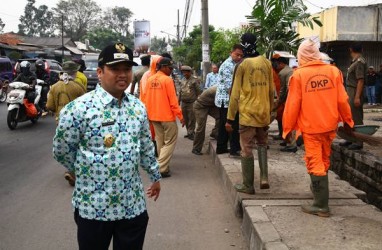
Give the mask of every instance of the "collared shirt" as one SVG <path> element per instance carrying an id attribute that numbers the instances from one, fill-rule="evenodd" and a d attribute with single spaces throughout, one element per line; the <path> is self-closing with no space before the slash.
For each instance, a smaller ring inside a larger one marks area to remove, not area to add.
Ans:
<path id="1" fill-rule="evenodd" d="M 189 79 L 185 78 L 181 81 L 180 85 L 179 98 L 182 102 L 186 103 L 190 103 L 194 102 L 201 93 L 202 91 L 200 87 L 200 82 L 198 78 L 192 75 Z"/>
<path id="2" fill-rule="evenodd" d="M 160 180 L 159 166 L 155 158 L 154 147 L 151 138 L 145 107 L 139 100 L 131 95 L 125 95 L 120 102 L 101 87 L 78 98 L 64 107 L 61 112 L 59 122 L 53 142 L 53 150 L 54 158 L 69 170 L 75 172 L 76 180 L 72 200 L 73 207 L 78 209 L 81 217 L 87 219 L 103 221 L 111 221 L 134 218 L 146 210 L 145 194 L 139 171 L 139 165 L 147 172 L 152 182 Z M 107 137 L 112 140 L 107 143 Z"/>
<path id="3" fill-rule="evenodd" d="M 220 67 L 218 74 L 217 92 L 216 93 L 215 100 L 215 104 L 218 108 L 222 107 L 222 103 L 224 106 L 224 108 L 228 108 L 229 98 L 229 89 L 231 88 L 232 84 L 233 72 L 236 64 L 233 60 L 231 56 L 227 59 L 226 59 Z"/>
<path id="4" fill-rule="evenodd" d="M 213 86 L 217 84 L 218 82 L 218 73 L 215 73 L 211 72 L 207 74 L 204 89 L 208 89 L 208 88 Z"/>
<path id="5" fill-rule="evenodd" d="M 359 57 L 352 61 L 352 63 L 349 68 L 347 74 L 347 80 L 346 85 L 349 87 L 357 88 L 358 80 L 363 79 L 365 80 L 366 79 L 367 71 L 367 64 L 365 58 L 362 56 Z"/>

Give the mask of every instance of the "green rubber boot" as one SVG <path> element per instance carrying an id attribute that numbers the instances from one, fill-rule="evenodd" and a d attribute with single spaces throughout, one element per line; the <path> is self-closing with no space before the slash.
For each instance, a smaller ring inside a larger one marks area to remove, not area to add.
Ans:
<path id="1" fill-rule="evenodd" d="M 260 189 L 268 189 L 270 188 L 268 180 L 268 170 L 267 151 L 267 146 L 265 145 L 259 145 L 257 149 L 258 153 L 258 158 L 260 170 Z"/>
<path id="2" fill-rule="evenodd" d="M 314 196 L 314 200 L 312 205 L 302 205 L 302 211 L 310 214 L 317 215 L 321 217 L 328 217 L 330 216 L 330 212 L 328 204 L 329 198 L 329 192 L 328 175 L 324 176 L 318 176 L 310 175 L 312 184 L 311 183 L 312 191 Z"/>
<path id="3" fill-rule="evenodd" d="M 241 184 L 237 184 L 235 185 L 235 189 L 239 192 L 250 194 L 255 194 L 255 190 L 253 185 L 254 179 L 254 158 L 252 157 L 247 158 L 241 157 L 241 163 L 242 171 L 243 183 Z"/>

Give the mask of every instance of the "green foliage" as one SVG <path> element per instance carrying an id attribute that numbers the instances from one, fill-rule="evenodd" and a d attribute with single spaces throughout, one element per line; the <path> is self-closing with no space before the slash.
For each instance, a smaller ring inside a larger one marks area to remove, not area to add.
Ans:
<path id="1" fill-rule="evenodd" d="M 310 14 L 306 12 L 307 8 L 304 4 L 302 0 L 257 0 L 256 4 L 253 8 L 251 15 L 246 17 L 249 19 L 250 25 L 248 31 L 255 33 L 258 38 L 258 49 L 261 54 L 266 53 L 267 56 L 271 55 L 274 50 L 279 50 L 292 51 L 296 52 L 301 41 L 299 38 L 299 34 L 293 29 L 293 24 L 300 23 L 313 29 L 315 24 L 321 26 L 323 25 L 318 18 L 310 18 Z"/>
<path id="2" fill-rule="evenodd" d="M 112 30 L 117 33 L 119 33 L 123 36 L 128 36 L 129 34 L 129 27 L 133 13 L 127 8 L 123 7 L 119 7 L 115 6 L 117 7 L 107 9 L 104 13 L 102 20 L 103 20 L 104 26 L 105 27 Z"/>
<path id="3" fill-rule="evenodd" d="M 123 36 L 120 34 L 109 28 L 98 27 L 91 30 L 93 31 L 86 33 L 88 34 L 83 37 L 84 39 L 88 39 L 91 41 L 91 45 L 95 47 L 96 49 L 100 49 L 101 50 L 108 45 L 113 44 L 111 43 L 121 42 L 125 44 L 129 47 L 131 48 L 132 46 L 132 37 L 131 35 L 127 37 Z"/>
<path id="4" fill-rule="evenodd" d="M 226 60 L 233 46 L 233 45 L 238 43 L 240 39 L 241 32 L 239 29 L 229 30 L 219 29 L 216 33 L 216 35 L 212 44 L 211 57 L 211 61 L 217 64 L 220 64 Z"/>
<path id="5" fill-rule="evenodd" d="M 24 10 L 24 15 L 20 16 L 20 23 L 18 26 L 19 30 L 18 33 L 22 35 L 34 36 L 38 36 L 43 37 L 52 36 L 54 32 L 53 19 L 53 15 L 52 11 L 50 11 L 46 5 L 42 5 L 37 8 L 35 6 L 35 0 L 28 0 L 27 4 Z"/>
<path id="6" fill-rule="evenodd" d="M 158 54 L 161 54 L 167 52 L 167 47 L 168 43 L 167 43 L 165 38 L 159 38 L 155 36 L 151 39 L 151 42 L 150 51 L 155 52 Z"/>
<path id="7" fill-rule="evenodd" d="M 227 58 L 234 44 L 239 43 L 241 32 L 239 29 L 230 30 L 226 30 L 222 29 L 217 30 L 212 26 L 209 27 L 210 42 L 210 46 L 211 62 L 218 64 L 224 62 Z M 199 68 L 202 61 L 202 31 L 201 26 L 194 26 L 194 28 L 189 34 L 189 36 L 184 39 L 182 45 L 174 48 L 174 56 L 175 60 L 187 65 L 194 67 L 195 69 Z"/>
<path id="8" fill-rule="evenodd" d="M 101 9 L 95 1 L 89 0 L 60 0 L 55 8 L 53 8 L 55 18 L 55 22 L 57 30 L 61 30 L 61 21 L 62 15 L 64 18 L 64 23 L 63 27 L 65 35 L 71 38 L 75 41 L 79 40 L 86 35 L 88 31 L 98 26 L 101 24 L 100 17 Z"/>

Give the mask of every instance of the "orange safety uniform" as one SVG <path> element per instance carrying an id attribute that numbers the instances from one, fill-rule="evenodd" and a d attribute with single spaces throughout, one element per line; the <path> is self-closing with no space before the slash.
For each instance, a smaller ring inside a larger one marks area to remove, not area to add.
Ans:
<path id="1" fill-rule="evenodd" d="M 150 121 L 157 121 L 164 122 L 175 121 L 177 116 L 179 120 L 183 120 L 183 117 L 181 109 L 179 106 L 177 98 L 173 80 L 168 76 L 159 70 L 158 72 L 149 78 L 145 87 L 144 94 L 143 102 L 145 103 L 147 109 L 148 117 Z"/>
<path id="2" fill-rule="evenodd" d="M 142 77 L 139 86 L 140 100 L 144 103 L 143 98 L 144 100 L 144 95 L 145 87 L 147 83 L 148 78 L 156 73 L 157 70 L 156 69 L 157 63 L 161 57 L 157 55 L 152 55 L 150 59 L 150 70 L 145 72 Z M 154 140 L 155 137 L 155 131 L 153 126 L 151 122 L 150 123 L 150 127 L 151 135 Z"/>
<path id="3" fill-rule="evenodd" d="M 330 163 L 331 144 L 335 136 L 338 122 L 342 121 L 351 127 L 355 126 L 353 121 L 347 95 L 343 83 L 343 77 L 340 70 L 319 60 L 309 61 L 302 65 L 295 71 L 290 79 L 290 87 L 283 116 L 283 137 L 293 130 L 300 130 L 303 135 L 306 153 L 305 157 L 308 173 L 317 176 L 326 176 Z"/>

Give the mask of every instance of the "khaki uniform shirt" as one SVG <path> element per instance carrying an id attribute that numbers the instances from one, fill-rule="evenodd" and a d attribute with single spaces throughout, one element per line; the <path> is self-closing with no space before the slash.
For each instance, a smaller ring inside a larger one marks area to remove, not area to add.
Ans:
<path id="1" fill-rule="evenodd" d="M 198 78 L 194 76 L 192 76 L 188 79 L 185 78 L 181 81 L 180 92 L 179 96 L 181 101 L 186 103 L 190 103 L 194 102 L 201 93 L 202 92 L 200 88 L 200 82 Z"/>
<path id="2" fill-rule="evenodd" d="M 356 88 L 359 79 L 366 79 L 367 71 L 367 64 L 365 58 L 361 56 L 362 57 L 360 57 L 354 61 L 353 61 L 348 70 L 347 77 L 347 81 L 346 83 L 348 87 L 351 87 Z"/>
<path id="3" fill-rule="evenodd" d="M 53 85 L 52 86 L 48 94 L 47 103 L 46 105 L 47 109 L 51 110 L 51 111 L 55 112 L 56 118 L 58 118 L 60 112 L 63 107 L 78 97 L 86 93 L 86 92 L 83 86 L 79 83 L 74 81 L 69 81 L 68 85 L 67 83 L 66 85 L 63 81 L 59 81 Z"/>
<path id="4" fill-rule="evenodd" d="M 204 107 L 208 107 L 210 106 L 215 107 L 215 102 L 214 104 L 215 98 L 215 97 L 217 89 L 217 85 L 215 85 L 207 89 L 197 98 L 197 102 L 201 105 L 206 106 Z"/>

